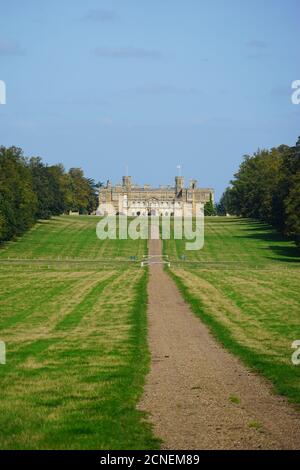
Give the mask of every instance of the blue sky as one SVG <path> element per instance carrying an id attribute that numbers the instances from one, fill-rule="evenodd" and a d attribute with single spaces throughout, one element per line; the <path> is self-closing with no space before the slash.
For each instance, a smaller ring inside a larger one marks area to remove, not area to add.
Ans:
<path id="1" fill-rule="evenodd" d="M 7 83 L 7 105 L 0 105 L 0 144 L 21 146 L 27 155 L 40 155 L 48 163 L 62 162 L 66 168 L 79 165 L 90 176 L 103 181 L 109 178 L 115 183 L 121 179 L 126 166 L 136 182 L 156 185 L 172 183 L 178 163 L 182 165 L 183 175 L 188 179 L 195 176 L 201 186 L 214 187 L 219 197 L 239 165 L 243 154 L 254 152 L 258 148 L 270 147 L 285 143 L 293 146 L 300 132 L 300 107 L 291 103 L 291 82 L 300 78 L 299 41 L 300 0 L 82 0 L 53 0 L 48 2 L 39 0 L 11 0 L 0 5 L 0 79 Z"/>

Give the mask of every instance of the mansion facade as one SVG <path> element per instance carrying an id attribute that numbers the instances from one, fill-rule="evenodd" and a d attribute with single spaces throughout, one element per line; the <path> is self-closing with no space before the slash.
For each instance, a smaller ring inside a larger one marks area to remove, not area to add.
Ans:
<path id="1" fill-rule="evenodd" d="M 130 176 L 124 176 L 121 184 L 113 186 L 108 180 L 105 187 L 101 188 L 99 194 L 99 206 L 97 212 L 98 215 L 116 215 L 139 216 L 175 216 L 181 214 L 183 207 L 188 208 L 191 212 L 193 216 L 203 213 L 204 204 L 210 201 L 214 202 L 214 190 L 210 188 L 197 188 L 197 180 L 191 180 L 188 187 L 184 187 L 184 178 L 180 176 L 175 177 L 175 186 L 161 186 L 158 188 L 153 188 L 148 185 L 140 186 L 133 184 Z"/>

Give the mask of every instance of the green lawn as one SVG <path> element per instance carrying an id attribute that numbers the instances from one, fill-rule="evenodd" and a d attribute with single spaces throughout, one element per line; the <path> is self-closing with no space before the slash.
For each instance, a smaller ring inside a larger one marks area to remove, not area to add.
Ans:
<path id="1" fill-rule="evenodd" d="M 300 254 L 292 243 L 283 239 L 270 227 L 257 222 L 235 218 L 220 218 L 205 218 L 205 242 L 203 250 L 185 252 L 185 240 L 176 240 L 164 241 L 164 252 L 171 257 L 171 273 L 186 299 L 191 305 L 196 314 L 208 325 L 219 340 L 233 352 L 241 357 L 246 364 L 261 372 L 272 381 L 278 391 L 286 396 L 292 401 L 300 403 L 300 366 L 294 366 L 291 361 L 292 350 L 291 346 L 293 341 L 300 340 Z M 186 255 L 186 261 L 182 261 L 182 255 Z"/>
<path id="2" fill-rule="evenodd" d="M 0 317 L 0 339 L 6 342 L 7 352 L 7 364 L 0 366 L 1 393 L 0 408 L 0 449 L 150 449 L 159 447 L 159 442 L 155 439 L 143 413 L 136 410 L 149 364 L 149 354 L 146 341 L 147 271 L 128 261 L 130 256 L 140 256 L 147 251 L 146 241 L 98 241 L 95 233 L 96 217 L 60 217 L 39 224 L 18 241 L 10 243 L 0 250 Z M 57 257 L 69 261 L 57 262 Z M 81 260 L 96 260 L 93 264 Z M 113 262 L 103 263 L 104 258 Z M 4 261 L 9 258 L 20 261 Z M 115 259 L 125 262 L 116 264 Z M 32 259 L 40 260 L 37 265 Z"/>
<path id="3" fill-rule="evenodd" d="M 10 242 L 0 249 L 0 260 L 11 259 L 22 259 L 75 260 L 100 261 L 104 259 L 118 261 L 128 260 L 132 256 L 140 256 L 145 254 L 146 246 L 145 241 L 127 240 L 99 240 L 96 236 L 96 225 L 100 218 L 88 216 L 61 216 L 37 223 L 35 227 L 21 237 L 17 242 Z"/>
<path id="4" fill-rule="evenodd" d="M 0 366 L 1 393 L 0 408 L 0 448 L 5 449 L 151 449 L 159 447 L 144 414 L 136 409 L 149 365 L 149 355 L 146 338 L 147 272 L 130 260 L 133 256 L 140 258 L 147 250 L 147 242 L 139 240 L 98 240 L 95 233 L 97 217 L 60 217 L 38 224 L 19 240 L 11 242 L 0 249 L 0 339 L 7 343 L 7 364 Z M 300 256 L 292 244 L 283 240 L 269 227 L 243 219 L 207 218 L 206 224 L 205 248 L 197 252 L 184 252 L 184 241 L 164 241 L 164 250 L 171 258 L 171 274 L 196 313 L 208 324 L 219 340 L 247 363 L 271 379 L 278 390 L 296 402 L 300 402 L 300 368 L 291 364 L 292 342 L 300 337 Z M 187 261 L 181 260 L 184 253 Z"/>

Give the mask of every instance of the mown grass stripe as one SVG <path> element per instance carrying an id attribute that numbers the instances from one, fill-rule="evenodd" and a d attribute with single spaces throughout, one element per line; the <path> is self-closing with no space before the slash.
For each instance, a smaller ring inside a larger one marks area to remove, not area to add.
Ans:
<path id="1" fill-rule="evenodd" d="M 79 303 L 59 322 L 57 324 L 54 330 L 56 331 L 65 330 L 69 330 L 78 326 L 84 315 L 92 309 L 94 304 L 99 300 L 99 297 L 107 285 L 108 286 L 120 273 L 116 273 L 99 282 L 84 296 L 83 300 Z"/>
<path id="2" fill-rule="evenodd" d="M 246 344 L 242 344 L 234 338 L 229 328 L 223 324 L 206 310 L 199 296 L 192 295 L 184 283 L 183 279 L 175 274 L 172 270 L 166 268 L 169 274 L 172 278 L 185 299 L 189 304 L 193 312 L 207 325 L 214 336 L 231 352 L 241 358 L 246 365 L 255 370 L 261 373 L 272 382 L 277 392 L 287 397 L 292 402 L 300 404 L 300 396 L 299 392 L 300 378 L 300 369 L 292 365 L 284 364 L 277 362 L 274 357 L 267 354 L 261 354 L 250 348 Z M 291 356 L 291 351 L 288 352 Z"/>

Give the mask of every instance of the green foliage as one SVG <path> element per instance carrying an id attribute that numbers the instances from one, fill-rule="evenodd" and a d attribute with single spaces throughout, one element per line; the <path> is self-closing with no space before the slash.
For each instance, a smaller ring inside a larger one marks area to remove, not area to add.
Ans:
<path id="1" fill-rule="evenodd" d="M 234 214 L 234 210 L 232 206 L 232 192 L 231 188 L 227 187 L 220 200 L 216 205 L 216 212 L 218 216 L 224 216 L 228 214 Z"/>
<path id="2" fill-rule="evenodd" d="M 78 168 L 72 168 L 67 174 L 61 164 L 51 166 L 45 165 L 40 157 L 25 158 L 21 149 L 14 147 L 6 148 L 1 145 L 0 150 L 0 243 L 11 239 L 22 234 L 39 219 L 47 219 L 54 215 L 59 215 L 70 210 L 75 210 L 81 213 L 89 214 L 95 210 L 97 205 L 97 187 L 94 181 L 85 177 L 82 170 Z"/>
<path id="3" fill-rule="evenodd" d="M 68 174 L 70 191 L 72 196 L 71 201 L 72 210 L 78 211 L 81 214 L 87 214 L 95 210 L 97 205 L 97 201 L 96 186 L 94 180 L 85 178 L 82 169 L 78 168 L 71 168 Z"/>
<path id="4" fill-rule="evenodd" d="M 231 187 L 227 188 L 223 195 L 217 208 L 219 215 L 231 214 L 246 217 L 254 218 L 270 224 L 292 239 L 299 245 L 300 241 L 300 137 L 295 147 L 289 147 L 284 145 L 268 150 L 259 150 L 252 156 L 246 155 L 231 183 Z"/>
<path id="5" fill-rule="evenodd" d="M 216 215 L 216 211 L 213 203 L 211 195 L 210 196 L 210 201 L 205 204 L 204 209 L 204 215 L 207 216 L 212 216 Z"/>
<path id="6" fill-rule="evenodd" d="M 21 149 L 14 147 L 8 148 L 0 147 L 0 241 L 8 240 L 16 235 L 20 235 L 26 230 L 32 226 L 35 221 L 35 216 L 38 204 L 37 197 L 34 191 L 32 177 L 30 170 L 27 165 Z"/>
<path id="7" fill-rule="evenodd" d="M 286 166 L 289 171 L 283 183 L 287 189 L 287 194 L 284 200 L 284 210 L 286 218 L 285 223 L 285 230 L 288 235 L 295 240 L 296 244 L 300 247 L 300 137 L 296 145 L 286 157 Z"/>

